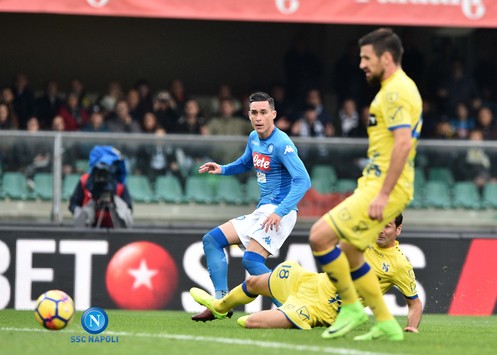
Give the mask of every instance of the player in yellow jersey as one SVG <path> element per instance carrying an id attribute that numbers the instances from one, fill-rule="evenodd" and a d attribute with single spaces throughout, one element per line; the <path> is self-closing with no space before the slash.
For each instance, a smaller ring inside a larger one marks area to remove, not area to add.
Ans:
<path id="1" fill-rule="evenodd" d="M 378 339 L 403 340 L 403 330 L 389 311 L 383 299 L 377 278 L 364 258 L 363 251 L 372 244 L 387 221 L 391 221 L 403 211 L 413 197 L 414 163 L 417 141 L 421 128 L 422 101 L 416 85 L 401 68 L 403 49 L 400 38 L 390 29 L 380 28 L 366 35 L 359 40 L 360 52 L 360 67 L 365 73 L 367 81 L 372 84 L 381 84 L 381 88 L 371 104 L 368 131 L 369 142 L 368 155 L 369 161 L 358 183 L 358 187 L 351 196 L 320 218 L 311 228 L 309 239 L 314 255 L 335 286 L 342 301 L 342 308 L 335 322 L 321 335 L 326 338 L 336 338 L 341 337 L 365 322 L 367 318 L 359 298 L 358 293 L 363 298 L 365 305 L 370 307 L 377 321 L 369 333 L 353 338 L 357 340 L 373 340 Z"/>
<path id="2" fill-rule="evenodd" d="M 319 326 L 328 326 L 334 322 L 341 302 L 337 297 L 336 290 L 325 273 L 318 274 L 308 271 L 295 262 L 291 261 L 285 261 L 277 266 L 272 273 L 249 277 L 245 282 L 235 288 L 221 299 L 217 300 L 205 291 L 198 288 L 191 288 L 190 293 L 197 302 L 207 307 L 213 314 L 216 319 L 223 319 L 227 317 L 227 312 L 237 306 L 251 302 L 259 295 L 270 297 L 279 301 L 283 305 L 276 309 L 266 310 L 239 318 L 237 322 L 242 326 L 248 328 L 288 328 L 309 329 Z M 382 281 L 382 293 L 387 292 L 393 285 L 397 286 L 404 295 L 409 309 L 407 326 L 403 329 L 407 331 L 416 332 L 421 319 L 422 305 L 416 294 L 416 283 L 413 270 L 411 265 L 397 246 L 396 238 L 401 232 L 402 215 L 400 215 L 386 226 L 379 235 L 374 247 L 367 250 L 365 255 Z"/>

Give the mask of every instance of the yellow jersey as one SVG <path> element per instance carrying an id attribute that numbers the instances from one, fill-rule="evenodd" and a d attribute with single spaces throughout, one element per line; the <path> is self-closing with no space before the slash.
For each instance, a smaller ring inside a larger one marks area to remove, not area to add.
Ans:
<path id="1" fill-rule="evenodd" d="M 365 250 L 364 255 L 366 260 L 374 270 L 379 280 L 381 291 L 384 295 L 391 287 L 396 286 L 405 297 L 410 299 L 414 299 L 418 297 L 417 292 L 415 275 L 411 264 L 401 250 L 397 240 L 394 247 L 386 248 L 381 248 L 375 243 Z"/>
<path id="2" fill-rule="evenodd" d="M 422 124 L 422 99 L 417 87 L 413 80 L 409 78 L 403 70 L 399 69 L 392 75 L 381 83 L 381 88 L 370 105 L 368 129 L 369 142 L 368 155 L 369 162 L 362 173 L 366 180 L 371 178 L 383 182 L 390 164 L 394 141 L 392 131 L 399 128 L 407 127 L 411 129 L 413 144 L 407 163 L 398 181 L 397 185 L 412 197 L 414 178 L 414 160 L 416 153 L 417 141 L 420 135 Z"/>

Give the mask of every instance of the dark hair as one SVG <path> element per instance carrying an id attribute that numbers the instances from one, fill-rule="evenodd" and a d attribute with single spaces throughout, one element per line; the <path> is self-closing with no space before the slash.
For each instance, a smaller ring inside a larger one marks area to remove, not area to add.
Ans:
<path id="1" fill-rule="evenodd" d="M 249 98 L 249 103 L 255 102 L 268 101 L 270 107 L 273 111 L 275 108 L 274 99 L 266 93 L 264 92 L 258 92 L 251 94 Z"/>
<path id="2" fill-rule="evenodd" d="M 392 29 L 388 28 L 380 28 L 373 31 L 360 38 L 359 43 L 359 47 L 367 45 L 372 45 L 375 52 L 377 56 L 380 56 L 387 51 L 391 53 L 393 59 L 396 64 L 400 64 L 404 50 L 400 39 L 397 34 L 394 33 Z"/>
<path id="3" fill-rule="evenodd" d="M 400 214 L 395 218 L 395 223 L 396 227 L 400 226 L 402 224 L 403 220 L 403 216 L 404 215 Z"/>

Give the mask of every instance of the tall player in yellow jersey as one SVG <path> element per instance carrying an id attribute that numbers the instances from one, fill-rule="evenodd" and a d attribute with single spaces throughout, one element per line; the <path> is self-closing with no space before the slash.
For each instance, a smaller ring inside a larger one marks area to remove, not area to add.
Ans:
<path id="1" fill-rule="evenodd" d="M 205 291 L 197 288 L 191 288 L 190 293 L 197 302 L 207 307 L 213 314 L 216 319 L 225 319 L 228 315 L 228 311 L 237 306 L 252 302 L 258 294 L 276 299 L 283 305 L 276 309 L 266 310 L 239 318 L 237 322 L 242 326 L 248 328 L 290 328 L 309 329 L 319 326 L 329 326 L 335 321 L 340 303 L 334 287 L 326 273 L 317 273 L 308 271 L 293 261 L 285 261 L 277 266 L 272 272 L 255 276 L 251 276 L 221 299 L 217 300 Z M 403 330 L 418 333 L 417 329 L 421 319 L 422 305 L 417 295 L 415 277 L 412 266 L 399 248 L 396 239 L 402 229 L 402 214 L 388 224 L 380 233 L 375 243 L 365 251 L 365 257 L 372 266 L 380 280 L 382 293 L 386 293 L 394 285 L 401 291 L 405 298 L 408 306 L 407 326 Z"/>
<path id="2" fill-rule="evenodd" d="M 421 128 L 422 101 L 416 85 L 401 68 L 403 49 L 400 38 L 390 29 L 380 28 L 366 35 L 359 40 L 360 52 L 360 67 L 365 73 L 367 81 L 372 84 L 381 84 L 381 88 L 371 104 L 368 131 L 369 143 L 368 154 L 369 162 L 358 182 L 358 187 L 351 196 L 320 218 L 311 228 L 309 239 L 314 255 L 335 286 L 342 301 L 342 308 L 335 322 L 321 335 L 326 338 L 340 338 L 368 320 L 358 295 L 371 309 L 377 321 L 367 334 L 356 336 L 354 340 L 373 340 L 377 339 L 402 340 L 404 336 L 400 326 L 388 309 L 383 299 L 376 275 L 364 258 L 364 250 L 372 244 L 387 222 L 392 220 L 403 211 L 413 197 L 414 163 L 417 141 Z"/>

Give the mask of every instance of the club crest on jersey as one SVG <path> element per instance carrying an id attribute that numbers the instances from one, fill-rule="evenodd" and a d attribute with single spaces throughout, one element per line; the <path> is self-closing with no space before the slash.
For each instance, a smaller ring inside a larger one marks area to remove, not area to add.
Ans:
<path id="1" fill-rule="evenodd" d="M 270 157 L 259 153 L 253 153 L 253 164 L 254 168 L 266 171 L 270 171 L 270 161 L 271 161 Z"/>
<path id="2" fill-rule="evenodd" d="M 289 145 L 288 144 L 285 148 L 285 150 L 283 154 L 290 153 L 294 153 L 294 151 L 293 147 L 292 147 Z"/>
<path id="3" fill-rule="evenodd" d="M 274 149 L 274 148 L 273 144 L 270 144 L 267 149 L 268 149 L 268 153 L 272 153 Z"/>

